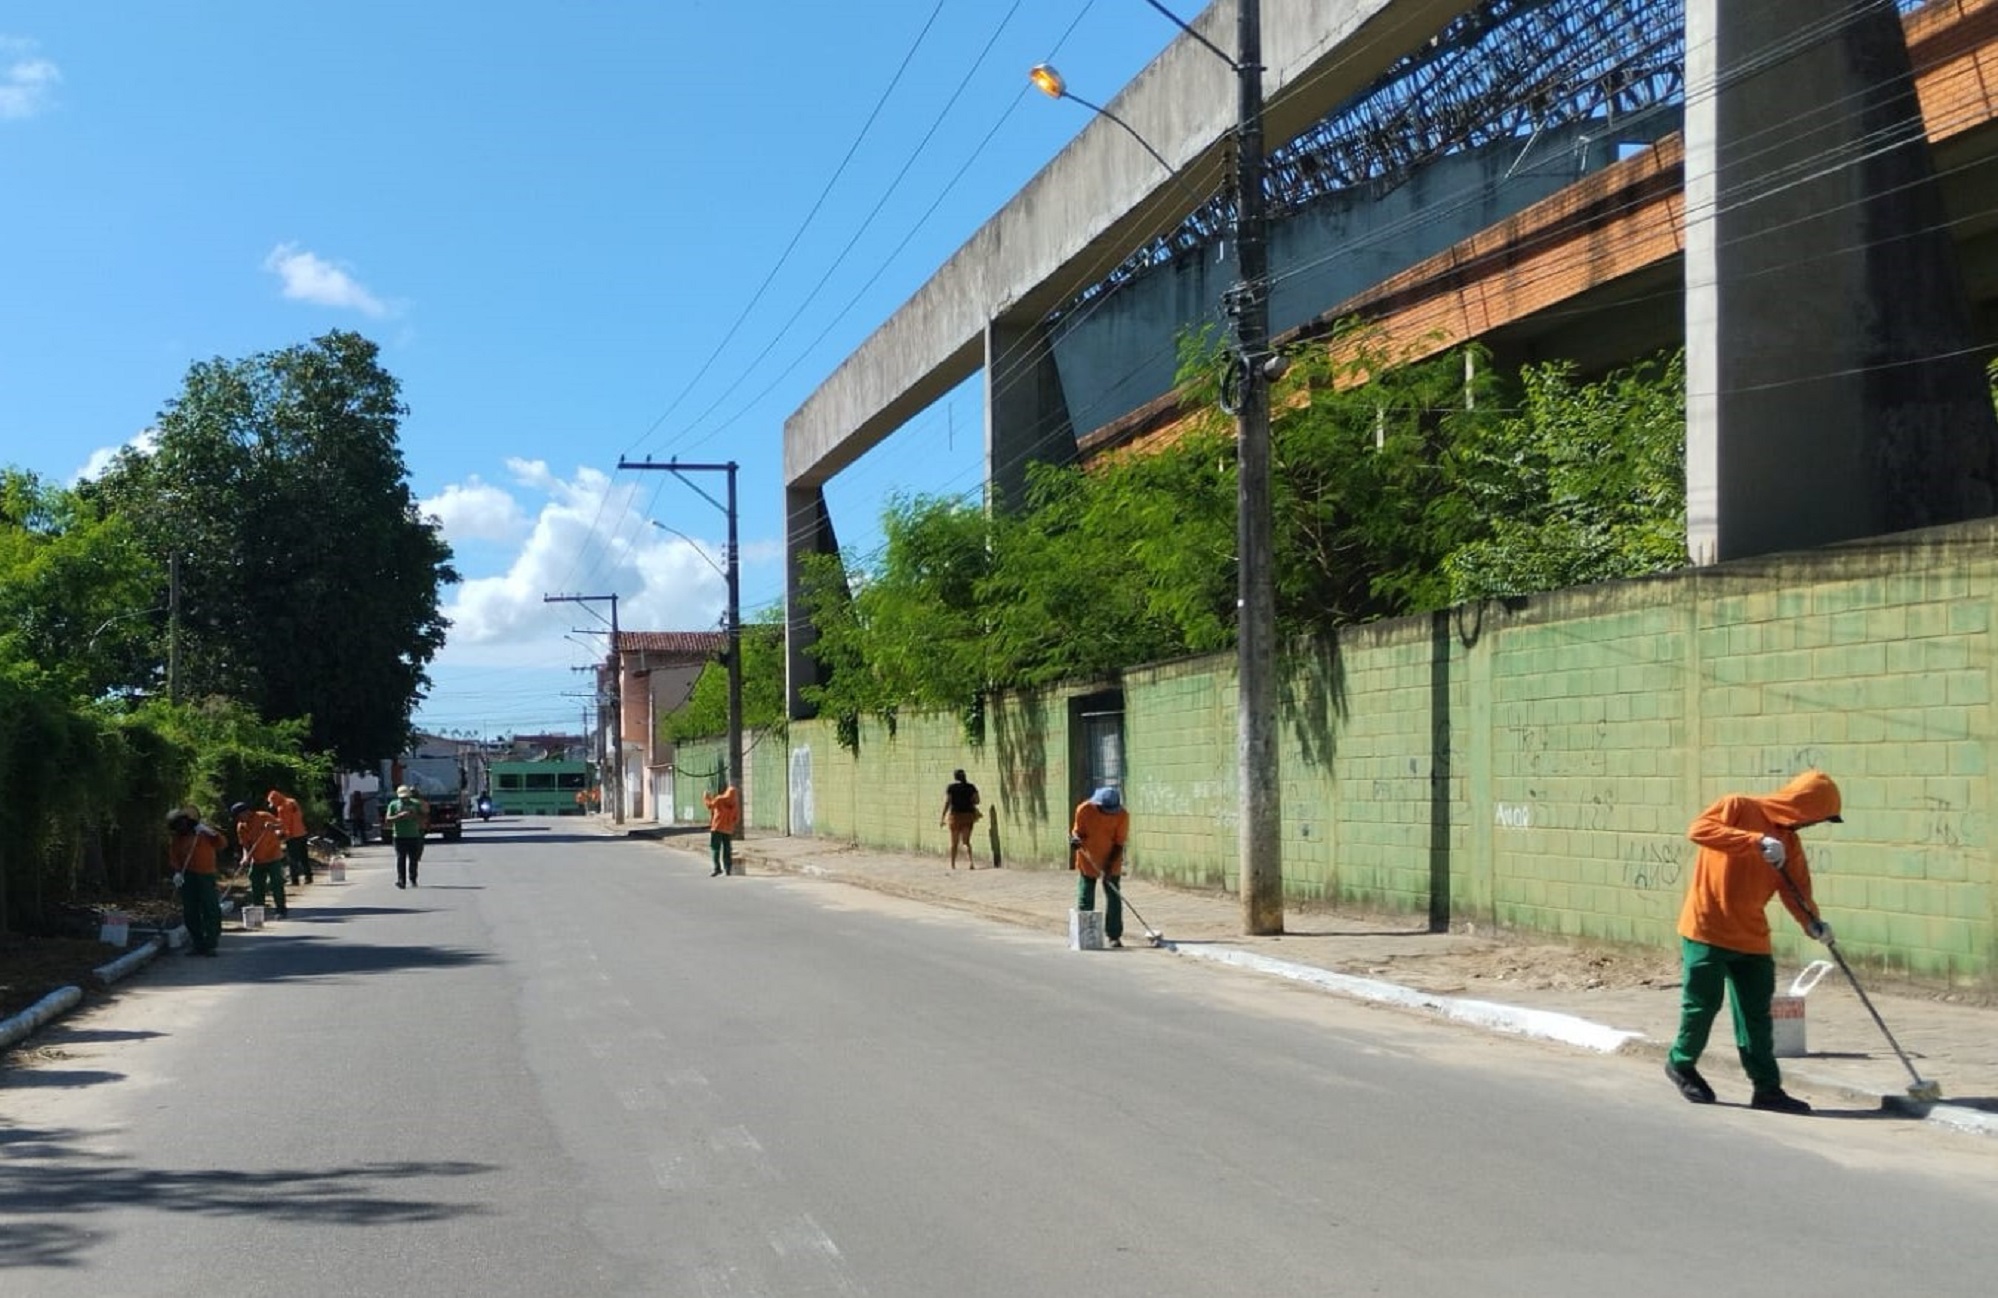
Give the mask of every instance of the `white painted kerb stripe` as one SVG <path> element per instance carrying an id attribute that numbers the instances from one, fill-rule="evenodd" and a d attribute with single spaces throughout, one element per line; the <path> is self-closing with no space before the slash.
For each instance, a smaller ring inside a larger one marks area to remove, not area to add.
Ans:
<path id="1" fill-rule="evenodd" d="M 1175 944 L 1173 949 L 1182 956 L 1235 966 L 1316 986 L 1335 993 L 1362 1000 L 1436 1012 L 1452 1020 L 1511 1034 L 1556 1041 L 1604 1053 L 1614 1053 L 1628 1042 L 1644 1038 L 1642 1033 L 1617 1029 L 1562 1013 L 1429 994 L 1396 984 L 1329 971 L 1266 957 L 1250 952 Z"/>

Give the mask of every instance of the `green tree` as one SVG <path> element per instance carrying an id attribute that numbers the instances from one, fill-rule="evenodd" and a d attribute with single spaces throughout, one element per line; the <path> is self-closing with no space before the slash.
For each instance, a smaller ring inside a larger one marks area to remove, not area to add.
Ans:
<path id="1" fill-rule="evenodd" d="M 1272 489 L 1278 617 L 1286 634 L 1320 634 L 1353 622 L 1432 611 L 1458 602 L 1667 570 L 1683 563 L 1683 368 L 1675 357 L 1583 384 L 1563 366 L 1539 366 L 1510 381 L 1476 347 L 1416 361 L 1392 356 L 1363 328 L 1301 351 L 1272 398 Z M 1000 517 L 946 498 L 895 499 L 883 517 L 884 551 L 871 566 L 822 557 L 806 563 L 805 610 L 820 638 L 813 651 L 828 678 L 806 696 L 834 717 L 848 741 L 864 714 L 891 719 L 900 705 L 959 711 L 973 721 L 988 690 L 1105 677 L 1137 664 L 1226 648 L 1235 640 L 1237 476 L 1233 422 L 1222 409 L 1218 342 L 1206 333 L 1182 346 L 1182 391 L 1202 410 L 1168 446 L 1114 452 L 1083 467 L 1030 466 L 1026 508 Z"/>
<path id="2" fill-rule="evenodd" d="M 1686 565 L 1684 476 L 1685 386 L 1682 352 L 1613 373 L 1597 383 L 1579 383 L 1570 365 L 1549 363 L 1522 373 L 1518 410 L 1484 428 L 1485 436 L 1465 448 L 1460 498 L 1492 522 L 1487 535 L 1455 547 L 1444 563 L 1450 602 L 1537 592 L 1681 568 Z"/>
<path id="3" fill-rule="evenodd" d="M 0 470 L 0 638 L 18 658 L 37 665 L 51 687 L 82 698 L 96 698 L 121 683 L 142 682 L 158 651 L 157 637 L 166 620 L 164 604 L 155 602 L 160 573 L 123 519 L 105 513 L 76 492 L 46 484 L 30 473 Z"/>
<path id="4" fill-rule="evenodd" d="M 377 346 L 358 334 L 336 331 L 308 343 L 235 361 L 217 359 L 195 365 L 158 420 L 155 450 L 125 452 L 95 488 L 159 556 L 182 555 L 180 697 L 219 695 L 242 701 L 261 717 L 306 719 L 305 745 L 356 766 L 401 749 L 447 624 L 440 611 L 440 588 L 458 579 L 439 529 L 418 512 L 397 438 L 405 409 L 396 379 L 380 366 Z"/>
<path id="5" fill-rule="evenodd" d="M 741 633 L 743 726 L 747 729 L 779 729 L 787 721 L 783 608 L 782 603 L 762 609 L 747 619 Z M 728 721 L 727 693 L 728 673 L 725 662 L 709 661 L 698 676 L 686 702 L 660 719 L 661 736 L 676 743 L 726 734 Z"/>

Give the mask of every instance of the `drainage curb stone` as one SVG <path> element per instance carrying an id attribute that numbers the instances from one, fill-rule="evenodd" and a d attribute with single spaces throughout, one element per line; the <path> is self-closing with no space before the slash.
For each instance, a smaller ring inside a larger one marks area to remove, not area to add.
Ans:
<path id="1" fill-rule="evenodd" d="M 59 1017 L 80 1002 L 83 994 L 81 987 L 67 986 L 56 990 L 25 1010 L 0 1022 L 0 1048 L 9 1047 L 30 1035 L 41 1027 Z"/>

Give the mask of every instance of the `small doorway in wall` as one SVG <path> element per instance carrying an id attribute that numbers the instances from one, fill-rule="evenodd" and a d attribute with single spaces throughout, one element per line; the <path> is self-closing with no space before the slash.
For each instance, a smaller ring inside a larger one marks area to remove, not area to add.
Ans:
<path id="1" fill-rule="evenodd" d="M 1108 786 L 1124 790 L 1127 781 L 1124 742 L 1124 702 L 1121 690 L 1112 690 L 1070 699 L 1071 785 L 1070 807 L 1076 805 L 1099 788 Z"/>

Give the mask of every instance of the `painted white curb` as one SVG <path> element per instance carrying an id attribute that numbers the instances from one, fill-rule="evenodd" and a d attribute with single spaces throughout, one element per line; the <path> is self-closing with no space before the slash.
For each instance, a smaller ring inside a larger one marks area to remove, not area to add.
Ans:
<path id="1" fill-rule="evenodd" d="M 155 937 L 142 946 L 129 953 L 94 970 L 95 975 L 107 985 L 115 982 L 142 967 L 163 949 L 164 943 L 161 938 Z"/>
<path id="2" fill-rule="evenodd" d="M 1615 1053 L 1627 1043 L 1644 1038 L 1642 1033 L 1617 1029 L 1558 1012 L 1529 1009 L 1490 1002 L 1438 996 L 1396 984 L 1304 966 L 1243 951 L 1169 944 L 1177 954 L 1281 977 L 1361 1000 L 1435 1012 L 1452 1020 L 1510 1034 L 1559 1042 L 1602 1053 Z"/>
<path id="3" fill-rule="evenodd" d="M 51 993 L 26 1010 L 0 1022 L 0 1047 L 11 1046 L 80 1002 L 83 992 L 78 986 L 65 986 Z"/>

